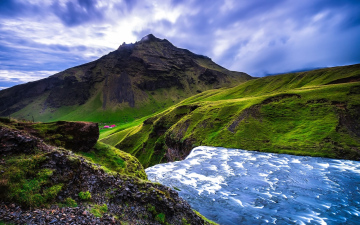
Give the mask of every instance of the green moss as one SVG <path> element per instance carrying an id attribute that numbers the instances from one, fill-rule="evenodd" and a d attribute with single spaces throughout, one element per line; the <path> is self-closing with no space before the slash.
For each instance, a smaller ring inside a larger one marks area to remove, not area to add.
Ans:
<path id="1" fill-rule="evenodd" d="M 8 223 L 1 221 L 0 220 L 0 225 L 15 225 L 12 223 Z"/>
<path id="2" fill-rule="evenodd" d="M 98 141 L 94 147 L 94 149 L 88 152 L 81 152 L 80 154 L 87 159 L 94 163 L 102 165 L 102 168 L 106 171 L 111 173 L 112 172 L 124 174 L 131 176 L 137 177 L 143 179 L 147 179 L 146 174 L 142 166 L 136 158 L 131 155 L 120 150 L 114 147 L 110 146 Z"/>
<path id="3" fill-rule="evenodd" d="M 201 214 L 195 210 L 193 210 L 194 212 L 206 222 L 206 224 L 214 225 L 218 225 L 218 224 L 208 219 Z"/>
<path id="4" fill-rule="evenodd" d="M 105 203 L 102 205 L 93 205 L 91 209 L 90 208 L 90 213 L 91 213 L 96 217 L 102 217 L 104 213 L 106 213 L 108 210 L 108 208 L 106 204 Z"/>
<path id="5" fill-rule="evenodd" d="M 163 224 L 165 223 L 165 214 L 164 213 L 160 213 L 155 216 L 155 220 Z"/>
<path id="6" fill-rule="evenodd" d="M 115 194 L 118 189 L 119 188 L 108 188 L 110 189 L 106 190 L 105 196 L 110 199 L 114 198 L 115 196 Z"/>
<path id="7" fill-rule="evenodd" d="M 73 139 L 73 137 L 69 135 L 66 135 L 65 138 L 62 134 L 61 135 L 59 130 L 61 129 L 62 124 L 61 120 L 57 122 L 45 123 L 39 123 L 29 124 L 29 126 L 33 129 L 38 132 L 37 136 L 41 137 L 46 143 L 60 147 L 65 147 L 67 138 L 68 139 Z"/>
<path id="8" fill-rule="evenodd" d="M 76 201 L 70 197 L 69 197 L 65 199 L 64 206 L 69 207 L 77 207 L 78 205 Z"/>
<path id="9" fill-rule="evenodd" d="M 80 191 L 78 195 L 81 200 L 90 200 L 91 198 L 91 193 L 88 191 L 84 192 Z"/>
<path id="10" fill-rule="evenodd" d="M 188 223 L 188 221 L 184 218 L 183 217 L 181 223 L 182 221 L 182 225 L 190 225 L 190 223 Z"/>
<path id="11" fill-rule="evenodd" d="M 39 166 L 46 158 L 46 154 L 38 154 L 36 155 L 18 155 L 9 157 L 6 161 L 6 166 L 3 165 L 1 169 L 5 171 L 2 178 L 2 187 L 5 191 L 1 194 L 4 198 L 18 203 L 25 206 L 35 207 L 44 206 L 54 201 L 57 195 L 62 188 L 63 184 L 52 184 L 50 178 L 54 172 L 49 169 L 43 169 Z"/>
<path id="12" fill-rule="evenodd" d="M 154 214 L 154 215 L 157 214 L 155 207 L 156 206 L 150 205 L 152 204 L 147 204 L 147 211 L 148 211 Z"/>

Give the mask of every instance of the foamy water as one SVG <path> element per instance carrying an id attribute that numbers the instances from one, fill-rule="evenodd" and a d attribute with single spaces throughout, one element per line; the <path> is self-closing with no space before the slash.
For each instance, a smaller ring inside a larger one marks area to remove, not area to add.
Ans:
<path id="1" fill-rule="evenodd" d="M 196 147 L 185 160 L 176 162 L 156 165 L 145 170 L 150 180 L 159 182 L 165 185 L 180 189 L 179 195 L 188 201 L 192 207 L 210 219 L 221 224 L 315 224 L 360 224 L 360 162 L 355 161 L 296 156 L 281 154 L 263 153 L 234 149 L 207 147 Z"/>

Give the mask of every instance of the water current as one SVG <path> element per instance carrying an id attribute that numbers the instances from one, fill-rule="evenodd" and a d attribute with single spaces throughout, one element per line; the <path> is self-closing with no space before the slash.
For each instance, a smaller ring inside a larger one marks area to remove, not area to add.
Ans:
<path id="1" fill-rule="evenodd" d="M 220 224 L 228 225 L 249 224 L 253 225 L 258 224 L 360 224 L 360 162 L 356 161 L 311 157 L 296 156 L 283 154 L 265 153 L 235 149 L 202 146 L 193 149 L 191 153 L 185 160 L 158 165 L 145 169 L 149 179 L 179 190 L 179 195 L 190 203 L 191 207 L 208 218 Z"/>

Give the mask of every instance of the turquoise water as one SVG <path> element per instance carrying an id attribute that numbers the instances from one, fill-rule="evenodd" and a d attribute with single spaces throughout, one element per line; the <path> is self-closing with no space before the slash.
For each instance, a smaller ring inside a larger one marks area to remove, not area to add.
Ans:
<path id="1" fill-rule="evenodd" d="M 234 149 L 207 147 L 196 147 L 185 160 L 181 161 L 156 165 L 145 170 L 149 179 L 173 187 L 180 189 L 179 195 L 189 202 L 192 207 L 208 218 L 220 224 L 311 224 L 360 224 L 360 162 L 347 160 L 339 160 L 322 158 L 295 156 L 282 154 L 264 153 Z"/>

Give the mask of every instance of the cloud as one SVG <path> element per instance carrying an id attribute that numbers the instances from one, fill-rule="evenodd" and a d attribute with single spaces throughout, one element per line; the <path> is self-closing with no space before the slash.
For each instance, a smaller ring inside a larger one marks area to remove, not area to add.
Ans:
<path id="1" fill-rule="evenodd" d="M 359 46 L 360 30 L 357 24 L 360 16 L 355 11 L 360 11 L 359 2 L 353 1 L 305 1 L 297 2 L 281 0 L 277 1 L 269 1 L 260 0 L 256 1 L 225 1 L 222 6 L 207 7 L 192 17 L 199 22 L 184 24 L 180 23 L 175 33 L 186 33 L 186 37 L 180 38 L 195 40 L 201 43 L 206 43 L 206 47 L 202 44 L 192 45 L 180 40 L 179 42 L 191 49 L 200 49 L 202 53 L 211 57 L 220 64 L 233 70 L 244 71 L 256 76 L 264 76 L 264 75 L 311 68 L 351 64 L 360 62 L 359 52 L 355 49 Z M 199 1 L 191 4 L 203 4 Z M 187 19 L 192 16 L 186 15 Z M 188 8 L 197 8 L 193 6 Z"/>
<path id="2" fill-rule="evenodd" d="M 0 90 L 20 84 L 38 80 L 49 76 L 57 73 L 59 71 L 28 71 L 8 70 L 0 70 Z"/>
<path id="3" fill-rule="evenodd" d="M 0 70 L 0 82 L 16 82 L 14 83 L 23 82 L 28 82 L 38 80 L 49 76 L 54 74 L 58 72 L 59 71 L 31 71 L 23 72 L 25 71 L 7 70 Z"/>
<path id="4" fill-rule="evenodd" d="M 195 0 L 163 0 L 159 1 L 101 0 L 35 0 L 31 1 L 21 0 L 2 0 L 0 4 L 0 71 L 32 71 L 40 76 L 47 76 L 47 74 L 34 71 L 58 71 L 96 59 L 116 49 L 122 42 L 133 43 L 149 33 L 161 38 L 166 38 L 178 47 L 186 48 L 198 54 L 207 55 L 219 64 L 229 69 L 241 71 L 257 76 L 318 67 L 345 65 L 360 62 L 360 54 L 358 50 L 360 46 L 360 1 L 356 0 L 307 0 L 303 1 L 277 0 L 256 0 L 252 1 L 238 0 L 209 1 Z"/>

